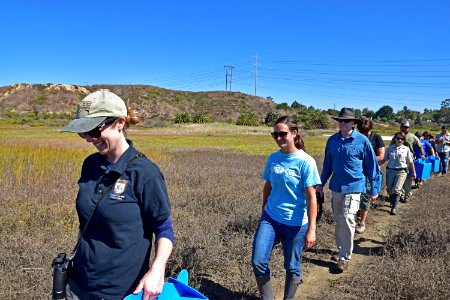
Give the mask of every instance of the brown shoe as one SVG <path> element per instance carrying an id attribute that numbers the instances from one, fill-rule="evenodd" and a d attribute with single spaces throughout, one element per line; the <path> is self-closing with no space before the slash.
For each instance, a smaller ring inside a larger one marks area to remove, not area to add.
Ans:
<path id="1" fill-rule="evenodd" d="M 343 272 L 348 269 L 348 267 L 349 261 L 344 259 L 340 259 L 337 264 L 337 269 L 341 272 Z"/>

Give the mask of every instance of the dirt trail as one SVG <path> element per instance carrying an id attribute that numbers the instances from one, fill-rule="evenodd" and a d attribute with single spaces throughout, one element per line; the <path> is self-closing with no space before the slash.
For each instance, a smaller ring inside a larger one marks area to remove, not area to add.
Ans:
<path id="1" fill-rule="evenodd" d="M 399 202 L 399 216 L 392 216 L 389 214 L 390 210 L 386 197 L 382 197 L 387 201 L 380 201 L 376 208 L 371 209 L 368 217 L 366 231 L 362 234 L 356 234 L 354 242 L 354 250 L 348 270 L 340 274 L 336 273 L 335 268 L 335 263 L 330 258 L 336 249 L 334 245 L 328 249 L 321 249 L 317 247 L 311 251 L 304 252 L 304 259 L 302 265 L 304 268 L 303 278 L 304 284 L 301 285 L 297 293 L 297 299 L 302 300 L 329 299 L 358 299 L 357 295 L 345 293 L 345 289 L 341 288 L 343 282 L 352 278 L 355 274 L 355 270 L 362 268 L 374 259 L 370 254 L 379 252 L 390 229 L 396 227 L 395 225 L 400 223 L 402 217 L 402 213 L 408 210 L 415 201 L 420 202 L 420 190 L 415 188 L 411 203 L 405 204 Z M 442 177 L 437 175 L 433 175 L 424 185 L 440 185 L 449 180 L 447 177 Z M 321 227 L 326 227 L 326 230 L 334 230 L 334 225 L 330 226 L 319 226 L 317 232 L 318 237 L 323 234 L 331 234 L 326 238 L 333 237 L 333 232 L 325 233 Z M 279 281 L 276 291 L 276 299 L 283 299 L 282 291 L 283 287 Z M 327 208 L 329 211 L 329 199 Z M 382 195 L 386 195 L 385 191 Z"/>

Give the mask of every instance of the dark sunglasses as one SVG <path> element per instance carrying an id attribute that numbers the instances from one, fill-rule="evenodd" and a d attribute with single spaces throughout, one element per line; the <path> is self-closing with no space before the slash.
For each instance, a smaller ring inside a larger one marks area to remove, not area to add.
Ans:
<path id="1" fill-rule="evenodd" d="M 274 139 L 277 139 L 279 137 L 281 138 L 285 138 L 287 136 L 288 132 L 284 132 L 280 131 L 281 132 L 272 132 L 271 134 Z"/>
<path id="2" fill-rule="evenodd" d="M 101 135 L 101 131 L 104 127 L 109 125 L 113 123 L 118 119 L 116 118 L 108 118 L 99 125 L 90 131 L 89 132 L 79 133 L 78 134 L 81 138 L 85 139 L 87 135 L 88 135 L 93 138 L 99 138 Z"/>
<path id="3" fill-rule="evenodd" d="M 396 140 L 403 141 L 404 141 L 404 138 L 398 137 L 396 137 Z"/>
<path id="4" fill-rule="evenodd" d="M 355 120 L 344 119 L 340 119 L 337 121 L 345 123 L 349 123 Z"/>

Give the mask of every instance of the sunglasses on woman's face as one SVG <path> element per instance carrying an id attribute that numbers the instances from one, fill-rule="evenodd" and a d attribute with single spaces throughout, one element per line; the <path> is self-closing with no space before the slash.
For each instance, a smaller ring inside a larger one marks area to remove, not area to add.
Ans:
<path id="1" fill-rule="evenodd" d="M 404 138 L 400 137 L 396 137 L 396 140 L 400 141 L 404 141 Z"/>
<path id="2" fill-rule="evenodd" d="M 271 134 L 274 139 L 277 139 L 278 137 L 282 138 L 286 138 L 287 134 L 289 133 L 287 132 L 279 131 L 281 132 L 272 132 Z"/>
<path id="3" fill-rule="evenodd" d="M 101 131 L 104 127 L 113 123 L 118 119 L 116 118 L 112 118 L 106 120 L 96 127 L 90 131 L 82 133 L 78 133 L 78 134 L 81 138 L 85 139 L 87 135 L 88 135 L 93 138 L 99 138 L 101 135 Z"/>

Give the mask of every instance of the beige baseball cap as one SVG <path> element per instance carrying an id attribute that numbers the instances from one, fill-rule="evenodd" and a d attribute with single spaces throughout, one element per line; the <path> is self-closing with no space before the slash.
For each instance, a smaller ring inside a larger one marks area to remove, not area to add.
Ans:
<path id="1" fill-rule="evenodd" d="M 61 130 L 64 132 L 72 132 L 81 133 L 90 131 L 101 124 L 108 117 L 127 117 L 127 108 L 124 101 L 118 96 L 108 90 L 100 90 L 90 94 L 84 98 L 79 106 L 78 105 L 77 117 Z"/>

